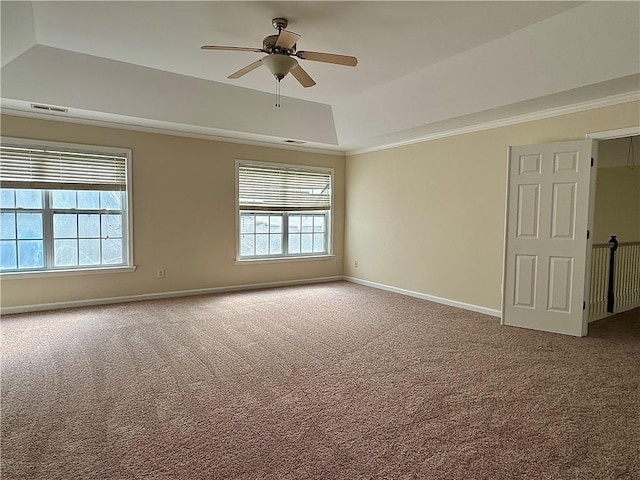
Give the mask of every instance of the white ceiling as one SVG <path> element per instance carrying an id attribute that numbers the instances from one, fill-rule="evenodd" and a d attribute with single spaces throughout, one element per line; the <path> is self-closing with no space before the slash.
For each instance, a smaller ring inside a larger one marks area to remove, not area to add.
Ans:
<path id="1" fill-rule="evenodd" d="M 640 15 L 637 2 L 340 2 L 159 2 L 151 1 L 10 2 L 2 1 L 2 102 L 7 111 L 29 110 L 31 101 L 67 107 L 71 117 L 269 142 L 290 138 L 305 140 L 314 147 L 345 150 L 369 147 L 404 139 L 474 121 L 491 121 L 508 113 L 530 113 L 552 97 L 557 106 L 640 90 Z M 289 75 L 282 83 L 282 95 L 299 100 L 283 99 L 281 110 L 275 113 L 272 105 L 275 82 L 265 67 L 234 81 L 225 77 L 261 57 L 259 53 L 202 51 L 203 44 L 261 47 L 263 36 L 274 34 L 271 19 L 278 16 L 289 18 L 289 29 L 302 35 L 297 49 L 354 55 L 360 60 L 356 68 L 300 60 L 317 85 L 305 90 Z M 213 109 L 199 112 L 203 101 Z M 163 104 L 150 111 L 148 103 Z"/>
<path id="2" fill-rule="evenodd" d="M 273 92 L 274 82 L 267 69 L 261 69 L 238 80 L 227 80 L 228 75 L 263 56 L 255 53 L 202 51 L 199 47 L 204 44 L 227 45 L 261 48 L 263 37 L 276 33 L 271 24 L 272 17 L 284 16 L 289 19 L 288 29 L 302 35 L 297 49 L 354 55 L 361 59 L 358 68 L 351 68 L 303 61 L 304 68 L 318 81 L 317 86 L 305 90 L 291 77 L 281 86 L 286 95 L 323 103 L 333 103 L 341 98 L 393 80 L 576 6 L 575 2 L 541 2 L 537 3 L 499 2 L 406 2 L 304 2 L 34 2 L 36 43 L 49 46 L 199 78 Z"/>

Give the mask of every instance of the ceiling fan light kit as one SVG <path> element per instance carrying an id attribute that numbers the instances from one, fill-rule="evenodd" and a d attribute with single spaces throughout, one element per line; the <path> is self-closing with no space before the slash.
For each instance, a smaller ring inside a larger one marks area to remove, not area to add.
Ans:
<path id="1" fill-rule="evenodd" d="M 287 30 L 288 22 L 287 18 L 278 17 L 271 20 L 273 27 L 278 31 L 277 35 L 270 35 L 264 38 L 262 48 L 206 45 L 200 48 L 210 50 L 243 51 L 268 54 L 264 57 L 246 66 L 230 75 L 228 79 L 237 79 L 257 68 L 263 64 L 268 68 L 276 80 L 276 107 L 280 107 L 280 81 L 291 73 L 304 88 L 313 87 L 316 83 L 299 64 L 296 58 L 306 60 L 355 67 L 357 63 L 357 58 L 352 56 L 306 51 L 296 51 L 296 45 L 300 35 Z"/>
<path id="2" fill-rule="evenodd" d="M 266 56 L 261 59 L 262 64 L 266 65 L 267 67 L 278 81 L 282 80 L 292 69 L 298 66 L 298 62 L 294 58 L 281 54 L 275 54 Z"/>

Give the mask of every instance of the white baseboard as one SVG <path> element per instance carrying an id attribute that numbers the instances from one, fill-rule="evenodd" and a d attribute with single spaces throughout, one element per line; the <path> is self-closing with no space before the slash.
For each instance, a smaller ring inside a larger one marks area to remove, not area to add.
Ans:
<path id="1" fill-rule="evenodd" d="M 603 314 L 602 314 L 592 318 L 589 318 L 587 323 L 591 323 L 608 317 L 614 315 L 610 313 L 605 313 Z"/>
<path id="2" fill-rule="evenodd" d="M 590 323 L 610 317 L 638 308 L 640 308 L 640 303 L 629 305 L 628 306 L 613 313 L 606 312 L 597 316 L 593 318 L 589 318 L 588 323 Z"/>
<path id="3" fill-rule="evenodd" d="M 346 275 L 343 279 L 350 282 L 393 292 L 426 300 L 442 304 L 480 313 L 500 318 L 501 316 L 501 311 L 466 303 L 443 298 L 430 295 L 414 291 L 399 288 L 387 285 L 369 281 L 347 276 Z"/>
<path id="4" fill-rule="evenodd" d="M 347 276 L 332 276 L 306 279 L 253 284 L 175 291 L 125 296 L 100 298 L 63 302 L 37 304 L 0 308 L 0 314 L 5 315 L 19 313 L 23 313 L 89 306 L 101 305 L 180 297 L 269 288 L 330 282 L 343 280 L 358 284 L 389 291 L 471 311 L 481 313 L 500 318 L 501 311 L 434 296 L 426 294 Z"/>
<path id="5" fill-rule="evenodd" d="M 343 276 L 333 276 L 307 279 L 232 286 L 154 293 L 128 296 L 112 297 L 72 301 L 18 306 L 1 308 L 0 313 L 4 315 L 10 314 L 52 310 L 67 308 L 124 303 L 149 300 L 201 295 L 236 291 L 251 290 L 289 286 L 330 282 L 343 280 Z"/>

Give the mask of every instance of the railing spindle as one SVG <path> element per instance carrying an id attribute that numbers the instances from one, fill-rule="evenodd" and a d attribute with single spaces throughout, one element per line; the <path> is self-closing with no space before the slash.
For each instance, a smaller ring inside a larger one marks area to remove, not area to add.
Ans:
<path id="1" fill-rule="evenodd" d="M 589 317 L 590 321 L 596 320 L 605 317 L 609 314 L 622 312 L 640 306 L 640 242 L 618 242 L 616 236 L 612 236 L 610 242 L 606 244 L 596 244 L 592 245 L 591 276 L 591 287 L 589 303 Z"/>

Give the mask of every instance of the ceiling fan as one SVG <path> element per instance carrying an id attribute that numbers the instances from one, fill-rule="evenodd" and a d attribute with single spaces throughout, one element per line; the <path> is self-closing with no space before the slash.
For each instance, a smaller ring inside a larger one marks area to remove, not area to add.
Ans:
<path id="1" fill-rule="evenodd" d="M 288 73 L 292 74 L 303 87 L 313 87 L 316 83 L 300 65 L 296 59 L 300 59 L 334 64 L 355 67 L 358 61 L 356 57 L 351 56 L 308 51 L 296 51 L 296 44 L 301 36 L 296 33 L 286 30 L 288 23 L 288 19 L 279 17 L 272 20 L 272 24 L 278 33 L 263 38 L 263 48 L 205 45 L 200 48 L 207 50 L 242 51 L 268 54 L 262 58 L 242 68 L 229 76 L 228 79 L 237 79 L 252 71 L 262 65 L 266 65 L 276 79 L 277 83 L 276 100 L 276 106 L 279 107 L 279 83 Z"/>

